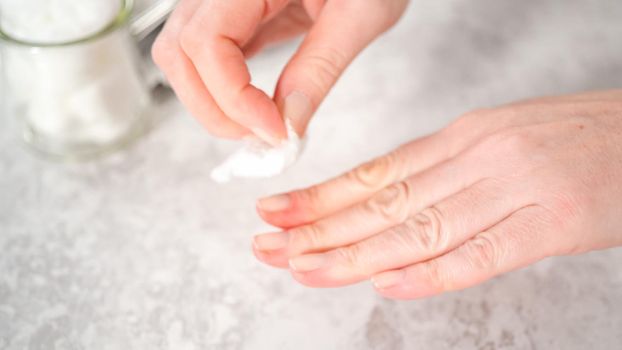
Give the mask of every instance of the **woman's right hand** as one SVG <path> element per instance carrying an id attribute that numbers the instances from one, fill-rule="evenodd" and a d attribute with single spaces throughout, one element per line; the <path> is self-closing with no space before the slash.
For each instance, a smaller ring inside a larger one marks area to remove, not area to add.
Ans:
<path id="1" fill-rule="evenodd" d="M 304 132 L 312 115 L 344 70 L 360 51 L 398 20 L 409 0 L 206 0 L 182 0 L 153 46 L 153 56 L 156 63 L 163 71 L 182 102 L 197 119 L 215 136 L 227 138 L 239 138 L 253 134 L 272 144 L 287 137 L 283 118 L 289 119 L 299 134 Z M 273 98 L 252 85 L 245 58 L 255 53 L 268 44 L 289 38 L 308 31 L 304 41 L 282 72 Z"/>

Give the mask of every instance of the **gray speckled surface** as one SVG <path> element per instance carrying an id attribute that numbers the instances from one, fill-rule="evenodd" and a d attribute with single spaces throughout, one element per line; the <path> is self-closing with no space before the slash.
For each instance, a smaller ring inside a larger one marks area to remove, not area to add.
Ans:
<path id="1" fill-rule="evenodd" d="M 254 201 L 257 196 L 314 183 L 441 126 L 471 108 L 501 103 L 528 96 L 622 86 L 622 2 L 618 0 L 428 1 L 414 1 L 404 20 L 356 61 L 318 113 L 304 157 L 290 172 L 273 180 L 218 186 L 209 180 L 209 171 L 234 145 L 208 137 L 174 99 L 161 99 L 158 110 L 159 122 L 152 132 L 126 151 L 97 162 L 82 164 L 57 164 L 37 159 L 17 144 L 3 117 L 0 129 L 0 349 L 442 349 L 620 349 L 622 342 L 622 248 L 580 256 L 550 259 L 468 290 L 420 301 L 396 302 L 376 298 L 368 284 L 333 290 L 313 290 L 295 284 L 285 272 L 264 267 L 254 260 L 249 248 L 251 235 L 269 229 L 254 215 Z M 291 47 L 266 52 L 251 63 L 257 84 L 270 88 Z"/>

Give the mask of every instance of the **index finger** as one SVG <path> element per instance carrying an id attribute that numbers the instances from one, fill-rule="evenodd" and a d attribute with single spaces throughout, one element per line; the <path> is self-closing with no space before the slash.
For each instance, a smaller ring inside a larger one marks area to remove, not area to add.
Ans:
<path id="1" fill-rule="evenodd" d="M 183 102 L 191 114 L 200 121 L 209 132 L 215 136 L 230 138 L 241 138 L 250 134 L 249 130 L 230 119 L 218 106 L 200 78 L 193 64 L 181 48 L 179 42 L 179 36 L 184 27 L 191 19 L 204 0 L 186 0 L 181 2 L 168 19 L 164 28 L 153 45 L 152 52 L 154 61 L 164 73 L 179 99 Z"/>
<path id="2" fill-rule="evenodd" d="M 315 186 L 258 200 L 257 210 L 264 220 L 273 225 L 287 228 L 313 222 L 368 198 L 378 191 L 415 173 L 428 168 L 445 160 L 449 157 L 445 139 L 438 133 L 414 141 L 397 149 L 389 154 L 382 156 L 364 164 L 342 175 Z"/>
<path id="3" fill-rule="evenodd" d="M 221 109 L 233 120 L 249 128 L 260 137 L 273 144 L 286 137 L 286 130 L 276 105 L 269 96 L 251 84 L 251 79 L 242 49 L 245 42 L 251 39 L 255 31 L 264 18 L 280 4 L 285 4 L 287 0 L 274 0 L 272 6 L 264 0 L 225 0 L 205 1 L 185 28 L 181 38 L 181 46 L 194 64 L 202 80 Z"/>

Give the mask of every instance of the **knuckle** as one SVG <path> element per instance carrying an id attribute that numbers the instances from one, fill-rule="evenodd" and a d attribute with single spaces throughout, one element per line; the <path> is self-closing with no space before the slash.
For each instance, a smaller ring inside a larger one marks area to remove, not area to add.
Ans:
<path id="1" fill-rule="evenodd" d="M 349 269 L 359 274 L 365 274 L 369 271 L 372 264 L 370 260 L 370 255 L 366 253 L 362 245 L 356 244 L 346 247 L 341 247 L 336 249 L 335 253 L 340 262 L 343 264 Z"/>
<path id="2" fill-rule="evenodd" d="M 301 203 L 305 210 L 310 211 L 310 214 L 317 215 L 317 208 L 327 205 L 323 199 L 323 192 L 318 184 L 305 189 L 296 191 L 292 193 L 292 195 L 297 203 Z"/>
<path id="3" fill-rule="evenodd" d="M 318 224 L 309 224 L 293 229 L 289 231 L 291 249 L 297 253 L 301 253 L 307 251 L 324 248 L 326 244 L 326 239 L 325 230 Z"/>
<path id="4" fill-rule="evenodd" d="M 469 146 L 476 143 L 475 140 L 479 139 L 480 135 L 486 134 L 487 130 L 492 127 L 492 123 L 486 123 L 485 121 L 494 111 L 490 109 L 479 109 L 467 113 L 459 117 L 440 131 L 440 135 L 446 142 L 445 147 L 448 155 L 455 156 Z"/>
<path id="5" fill-rule="evenodd" d="M 378 215 L 387 221 L 393 224 L 398 224 L 404 222 L 407 218 L 409 214 L 409 204 L 412 191 L 411 192 L 410 185 L 406 182 L 400 182 L 386 188 L 375 195 L 364 204 L 365 211 L 373 215 Z"/>
<path id="6" fill-rule="evenodd" d="M 449 280 L 446 274 L 437 260 L 433 259 L 421 265 L 424 270 L 423 272 L 426 277 L 430 287 L 438 293 L 441 293 L 450 290 Z"/>
<path id="7" fill-rule="evenodd" d="M 481 108 L 473 110 L 462 115 L 449 124 L 446 129 L 451 132 L 455 132 L 462 133 L 466 130 L 471 128 L 478 123 L 483 116 L 490 113 L 490 109 Z"/>
<path id="8" fill-rule="evenodd" d="M 500 248 L 493 239 L 485 234 L 484 234 L 472 239 L 469 243 L 464 245 L 466 259 L 471 266 L 478 269 L 488 271 L 494 271 L 499 266 L 500 256 Z"/>
<path id="9" fill-rule="evenodd" d="M 510 151 L 519 152 L 527 152 L 532 150 L 534 145 L 534 141 L 532 136 L 528 133 L 519 131 L 515 131 L 507 134 L 500 134 L 503 138 L 502 142 L 506 148 Z"/>
<path id="10" fill-rule="evenodd" d="M 402 0 L 397 1 L 375 0 L 368 0 L 360 3 L 361 6 L 365 6 L 366 13 L 370 14 L 369 21 L 375 21 L 376 26 L 383 31 L 389 28 L 397 22 L 406 8 L 408 1 Z"/>
<path id="11" fill-rule="evenodd" d="M 531 158 L 537 150 L 538 142 L 532 134 L 523 128 L 512 128 L 510 129 L 491 136 L 493 143 L 496 138 L 496 147 L 502 152 L 523 158 Z"/>
<path id="12" fill-rule="evenodd" d="M 407 220 L 405 224 L 412 233 L 410 236 L 410 243 L 423 251 L 434 252 L 444 251 L 448 245 L 449 235 L 445 232 L 443 223 L 445 219 L 443 214 L 437 207 L 430 207 L 415 215 L 411 219 Z"/>
<path id="13" fill-rule="evenodd" d="M 309 81 L 317 90 L 316 95 L 324 95 L 336 81 L 347 64 L 347 59 L 345 55 L 337 49 L 326 47 L 322 48 L 316 48 L 311 50 L 300 59 L 300 64 L 305 67 L 311 67 L 307 71 L 307 77 Z"/>
<path id="14" fill-rule="evenodd" d="M 189 56 L 193 56 L 197 53 L 199 49 L 204 43 L 201 35 L 198 34 L 196 29 L 192 25 L 188 25 L 183 29 L 179 35 L 179 44 L 184 52 L 188 54 Z"/>
<path id="15" fill-rule="evenodd" d="M 362 186 L 367 189 L 376 190 L 393 182 L 397 176 L 396 171 L 396 157 L 395 153 L 391 153 L 384 156 L 377 158 L 358 167 L 347 173 L 346 176 L 351 182 Z"/>
<path id="16" fill-rule="evenodd" d="M 590 192 L 586 185 L 574 183 L 570 183 L 562 186 L 563 188 L 552 192 L 551 208 L 559 220 L 560 227 L 564 227 L 575 224 L 574 219 L 583 217 L 584 212 L 595 206 L 595 201 L 594 197 L 590 195 Z"/>
<path id="17" fill-rule="evenodd" d="M 478 155 L 482 155 L 494 157 L 502 156 L 507 163 L 522 167 L 524 169 L 526 164 L 531 164 L 537 157 L 545 157 L 544 153 L 539 150 L 541 146 L 540 142 L 531 132 L 519 127 L 515 127 L 492 133 L 486 137 L 474 147 L 473 152 Z"/>
<path id="18" fill-rule="evenodd" d="M 409 256 L 421 256 L 421 242 L 415 231 L 411 227 L 411 226 L 405 223 L 405 224 L 396 226 L 390 229 L 387 234 L 377 236 L 384 240 L 383 247 L 393 254 L 397 251 L 402 251 Z M 390 249 L 385 248 L 390 246 Z"/>
<path id="19" fill-rule="evenodd" d="M 162 35 L 161 35 L 154 43 L 151 49 L 151 55 L 153 60 L 156 65 L 162 69 L 171 66 L 176 59 L 176 44 L 170 39 Z"/>

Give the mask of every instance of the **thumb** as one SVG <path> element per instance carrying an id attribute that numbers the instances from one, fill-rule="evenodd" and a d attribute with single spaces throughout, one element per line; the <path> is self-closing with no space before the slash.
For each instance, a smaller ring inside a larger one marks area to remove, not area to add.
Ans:
<path id="1" fill-rule="evenodd" d="M 314 25 L 296 53 L 286 66 L 278 82 L 275 94 L 275 101 L 283 117 L 290 120 L 298 133 L 303 134 L 314 112 L 350 63 L 365 47 L 397 21 L 407 4 L 407 0 L 374 0 L 358 1 L 328 1 L 321 11 Z"/>

